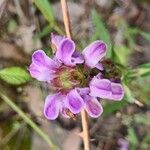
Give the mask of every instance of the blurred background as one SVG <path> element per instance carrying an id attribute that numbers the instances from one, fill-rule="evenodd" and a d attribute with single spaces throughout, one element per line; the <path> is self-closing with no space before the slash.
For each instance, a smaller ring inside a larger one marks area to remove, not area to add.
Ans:
<path id="1" fill-rule="evenodd" d="M 122 81 L 126 94 L 124 99 L 120 102 L 115 102 L 101 101 L 105 112 L 97 119 L 93 119 L 89 118 L 91 145 L 92 150 L 150 150 L 150 48 L 150 0 L 68 0 L 68 4 L 71 22 L 73 37 L 77 45 L 77 49 L 81 51 L 86 46 L 93 41 L 97 39 L 104 40 L 108 46 L 108 52 L 107 59 L 109 59 L 120 68 L 122 75 Z M 82 150 L 83 146 L 81 138 L 76 134 L 81 131 L 81 121 L 79 115 L 76 121 L 65 119 L 60 117 L 54 121 L 47 121 L 42 115 L 45 96 L 49 93 L 47 85 L 32 79 L 28 73 L 27 69 L 31 61 L 31 55 L 35 49 L 42 49 L 50 56 L 52 56 L 52 51 L 50 47 L 50 33 L 53 32 L 60 34 L 65 34 L 64 30 L 63 19 L 61 10 L 60 1 L 56 0 L 0 0 L 0 150 L 46 150 L 51 149 L 48 144 L 47 134 L 53 142 L 55 144 L 63 150 Z"/>

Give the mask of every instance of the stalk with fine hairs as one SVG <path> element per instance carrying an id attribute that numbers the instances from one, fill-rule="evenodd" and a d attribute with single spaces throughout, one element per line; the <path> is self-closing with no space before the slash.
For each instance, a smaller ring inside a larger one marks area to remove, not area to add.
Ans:
<path id="1" fill-rule="evenodd" d="M 83 137 L 84 146 L 84 150 L 90 150 L 89 136 L 88 123 L 88 119 L 87 114 L 85 110 L 83 110 L 81 111 L 81 115 L 82 125 L 83 131 L 81 135 L 82 139 Z M 63 16 L 65 29 L 66 35 L 68 38 L 71 38 L 71 29 L 69 15 L 67 4 L 66 0 L 61 0 L 61 4 Z"/>

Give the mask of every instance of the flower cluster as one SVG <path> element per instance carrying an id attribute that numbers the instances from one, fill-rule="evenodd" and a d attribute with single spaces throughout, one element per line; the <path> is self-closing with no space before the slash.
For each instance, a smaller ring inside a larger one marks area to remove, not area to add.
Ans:
<path id="1" fill-rule="evenodd" d="M 32 62 L 29 67 L 29 71 L 32 77 L 33 77 L 40 81 L 44 81 L 48 83 L 51 87 L 54 92 L 46 97 L 45 101 L 44 110 L 44 114 L 47 119 L 53 120 L 58 117 L 59 113 L 65 117 L 70 117 L 70 114 L 78 114 L 84 108 L 91 117 L 96 118 L 100 116 L 103 111 L 102 105 L 98 101 L 100 98 L 110 100 L 114 100 L 118 101 L 122 99 L 124 95 L 124 91 L 120 83 L 116 83 L 113 81 L 108 79 L 103 76 L 103 71 L 104 69 L 102 64 L 102 60 L 106 54 L 107 50 L 106 44 L 102 41 L 98 40 L 92 43 L 84 49 L 82 53 L 76 51 L 75 43 L 70 39 L 63 36 L 56 35 L 52 33 L 51 38 L 52 47 L 57 51 L 52 59 L 47 56 L 43 50 L 38 50 L 33 53 L 32 58 Z"/>

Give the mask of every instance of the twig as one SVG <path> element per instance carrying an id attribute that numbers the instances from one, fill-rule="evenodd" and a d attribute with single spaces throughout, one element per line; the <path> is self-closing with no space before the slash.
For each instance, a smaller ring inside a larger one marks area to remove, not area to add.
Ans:
<path id="1" fill-rule="evenodd" d="M 88 125 L 88 121 L 87 114 L 85 110 L 82 110 L 81 113 L 82 126 L 83 130 L 82 135 L 81 134 L 79 135 L 83 138 L 84 146 L 84 150 L 90 150 L 89 135 Z M 71 38 L 71 29 L 69 16 L 67 4 L 66 0 L 61 0 L 61 4 L 63 16 L 64 22 L 65 27 L 66 35 L 68 38 Z"/>
<path id="2" fill-rule="evenodd" d="M 136 105 L 138 105 L 140 107 L 144 107 L 144 104 L 138 100 L 136 98 L 135 101 L 134 101 Z"/>
<path id="3" fill-rule="evenodd" d="M 90 150 L 89 136 L 88 122 L 88 119 L 87 114 L 85 110 L 82 110 L 81 113 L 82 126 L 83 130 L 83 135 L 82 136 L 84 144 L 84 150 Z"/>
<path id="4" fill-rule="evenodd" d="M 70 38 L 71 38 L 71 29 L 69 15 L 68 8 L 66 0 L 61 0 L 61 4 L 63 16 L 65 29 L 67 37 Z"/>

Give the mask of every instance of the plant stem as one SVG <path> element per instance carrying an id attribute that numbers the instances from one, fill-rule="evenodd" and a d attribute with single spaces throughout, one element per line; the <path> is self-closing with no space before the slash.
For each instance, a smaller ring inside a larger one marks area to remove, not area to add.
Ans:
<path id="1" fill-rule="evenodd" d="M 84 150 L 90 150 L 89 134 L 88 124 L 88 120 L 87 113 L 84 109 L 83 111 L 82 109 L 81 114 L 82 125 L 83 131 L 82 136 L 84 144 Z"/>
<path id="2" fill-rule="evenodd" d="M 19 114 L 26 123 L 30 125 L 33 129 L 34 130 L 47 142 L 51 149 L 52 148 L 54 150 L 59 150 L 59 148 L 57 146 L 53 144 L 49 136 L 45 133 L 31 120 L 18 106 L 9 98 L 1 92 L 0 93 L 0 98 L 1 98 L 15 111 Z"/>
<path id="3" fill-rule="evenodd" d="M 81 137 L 83 138 L 84 146 L 84 150 L 90 150 L 89 135 L 88 124 L 88 120 L 86 111 L 83 109 L 81 112 L 82 127 L 83 129 L 82 135 Z M 69 15 L 67 4 L 66 0 L 61 0 L 61 4 L 63 16 L 65 29 L 66 33 L 66 36 L 69 38 L 71 38 L 71 29 Z"/>
<path id="4" fill-rule="evenodd" d="M 68 8 L 66 0 L 61 0 L 61 4 L 63 16 L 64 23 L 66 34 L 68 38 L 71 38 L 71 29 L 69 15 Z"/>

